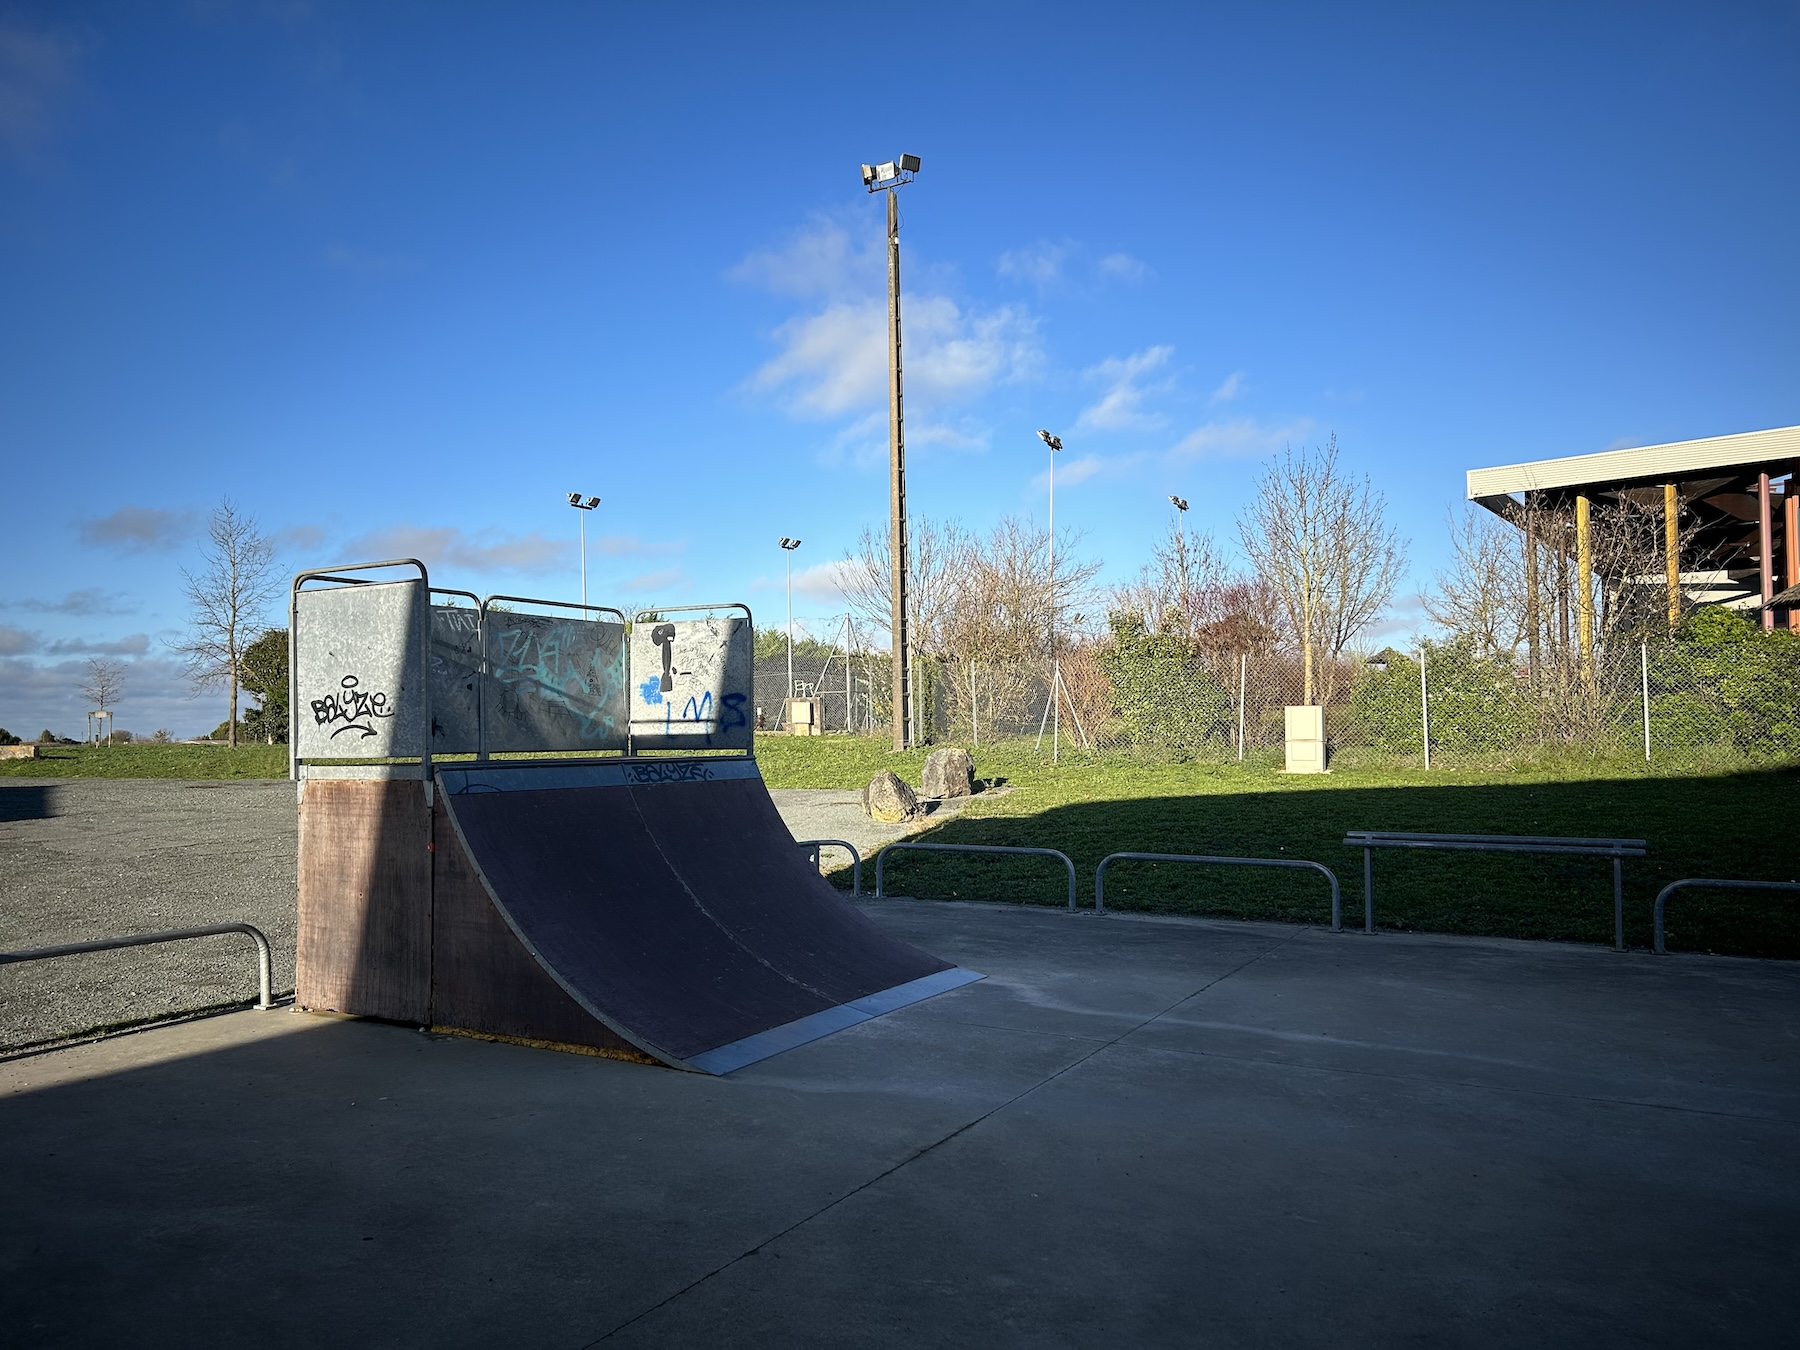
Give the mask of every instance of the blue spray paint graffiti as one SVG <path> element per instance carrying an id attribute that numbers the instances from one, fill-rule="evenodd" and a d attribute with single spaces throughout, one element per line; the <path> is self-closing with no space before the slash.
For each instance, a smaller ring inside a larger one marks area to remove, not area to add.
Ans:
<path id="1" fill-rule="evenodd" d="M 514 715 L 532 721 L 537 717 L 525 706 L 529 700 L 574 718 L 577 737 L 585 742 L 609 739 L 617 734 L 617 698 L 623 687 L 622 661 L 607 658 L 601 625 L 567 620 L 522 623 L 492 635 L 497 651 L 491 656 L 491 671 Z"/>

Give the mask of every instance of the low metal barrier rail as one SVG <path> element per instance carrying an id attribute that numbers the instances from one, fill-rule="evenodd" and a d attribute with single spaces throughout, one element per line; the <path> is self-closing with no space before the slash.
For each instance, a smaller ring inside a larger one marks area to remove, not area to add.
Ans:
<path id="1" fill-rule="evenodd" d="M 836 846 L 849 851 L 853 861 L 853 896 L 861 896 L 862 858 L 858 849 L 848 841 L 837 839 L 813 839 L 815 840 L 796 841 L 799 847 L 809 850 L 814 867 L 818 867 L 820 863 L 820 849 L 825 846 Z"/>
<path id="2" fill-rule="evenodd" d="M 896 841 L 885 846 L 875 855 L 876 867 L 876 885 L 874 894 L 878 899 L 884 896 L 884 872 L 887 856 L 891 852 L 903 849 L 925 851 L 1028 855 L 1055 857 L 1063 862 L 1068 872 L 1068 907 L 1072 912 L 1077 906 L 1076 896 L 1077 884 L 1074 863 L 1060 851 L 1046 848 L 960 844 L 938 844 L 918 842 Z"/>
<path id="3" fill-rule="evenodd" d="M 1642 840 L 1530 836 L 1466 835 L 1364 831 L 1350 831 L 1342 842 L 1344 846 L 1364 850 L 1365 932 L 1373 932 L 1372 850 L 1376 848 L 1402 848 L 1432 850 L 1509 852 L 1610 857 L 1613 861 L 1615 949 L 1623 951 L 1622 859 L 1647 856 L 1647 844 Z"/>
<path id="4" fill-rule="evenodd" d="M 1666 955 L 1665 936 L 1665 913 L 1666 903 L 1671 894 L 1680 889 L 1699 888 L 1730 890 L 1755 890 L 1800 891 L 1800 883 L 1726 879 L 1689 878 L 1677 880 L 1664 887 L 1656 897 L 1654 907 L 1654 934 L 1653 949 L 1656 954 Z"/>
<path id="5" fill-rule="evenodd" d="M 1131 852 L 1109 854 L 1097 867 L 1095 881 L 1095 909 L 1097 913 L 1105 913 L 1104 892 L 1104 876 L 1107 868 L 1112 862 L 1124 860 L 1170 862 L 1316 870 L 1329 880 L 1331 891 L 1331 932 L 1342 932 L 1341 897 L 1339 881 L 1333 870 L 1321 863 L 1295 859 L 1272 859 Z"/>
<path id="6" fill-rule="evenodd" d="M 272 1008 L 272 959 L 270 945 L 265 935 L 252 924 L 232 923 L 187 929 L 171 930 L 41 948 L 0 953 L 0 965 L 29 962 L 86 953 L 121 949 L 237 933 L 251 937 L 256 944 L 260 994 L 256 1006 L 260 1011 Z"/>

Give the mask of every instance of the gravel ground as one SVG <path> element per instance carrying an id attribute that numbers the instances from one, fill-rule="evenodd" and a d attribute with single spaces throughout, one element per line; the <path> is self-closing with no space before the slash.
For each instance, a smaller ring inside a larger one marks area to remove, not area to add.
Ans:
<path id="1" fill-rule="evenodd" d="M 294 977 L 297 812 L 293 785 L 285 780 L 204 781 L 89 779 L 21 780 L 0 781 L 0 949 L 11 950 L 225 922 L 250 922 L 267 934 L 273 949 L 275 990 L 291 994 Z M 0 1053 L 105 1027 L 155 1020 L 255 997 L 254 947 L 244 936 L 229 936 L 0 967 Z M 777 789 L 772 795 L 797 838 L 843 837 L 868 854 L 909 827 L 880 825 L 864 816 L 855 791 Z M 827 851 L 827 867 L 849 861 L 839 852 Z"/>
<path id="2" fill-rule="evenodd" d="M 212 781 L 65 779 L 0 782 L 0 948 L 19 949 L 147 931 L 246 921 L 262 929 L 272 942 L 276 991 L 291 991 L 293 983 L 297 819 L 293 784 L 282 780 Z M 0 1051 L 104 1026 L 147 1020 L 255 997 L 254 947 L 246 937 L 230 936 L 0 967 Z"/>

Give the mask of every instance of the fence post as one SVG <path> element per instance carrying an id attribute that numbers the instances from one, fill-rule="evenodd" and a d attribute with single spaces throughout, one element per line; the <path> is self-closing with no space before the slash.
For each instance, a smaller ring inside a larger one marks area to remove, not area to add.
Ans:
<path id="1" fill-rule="evenodd" d="M 1238 760 L 1240 764 L 1244 761 L 1245 751 L 1245 714 L 1247 683 L 1247 651 L 1240 655 L 1240 690 L 1238 728 Z"/>
<path id="2" fill-rule="evenodd" d="M 1419 652 L 1422 732 L 1424 766 L 1428 771 L 1431 766 L 1431 751 L 1426 664 L 1426 649 L 1422 641 Z"/>
<path id="3" fill-rule="evenodd" d="M 1647 662 L 1647 642 L 1640 642 L 1642 706 L 1644 754 L 1647 763 L 1651 762 L 1651 730 L 1650 701 Z"/>

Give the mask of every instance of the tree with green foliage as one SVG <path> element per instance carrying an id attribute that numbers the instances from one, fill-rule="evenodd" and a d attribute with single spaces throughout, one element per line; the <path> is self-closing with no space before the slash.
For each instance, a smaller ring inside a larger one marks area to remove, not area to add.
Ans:
<path id="1" fill-rule="evenodd" d="M 287 629 L 269 628 L 244 649 L 241 660 L 243 689 L 258 700 L 259 706 L 249 711 L 243 720 L 246 736 L 272 743 L 286 743 L 289 737 L 289 646 Z"/>
<path id="2" fill-rule="evenodd" d="M 1127 611 L 1114 614 L 1110 621 L 1110 638 L 1097 658 L 1112 688 L 1114 704 L 1135 746 L 1168 750 L 1196 750 L 1209 740 L 1228 739 L 1235 724 L 1235 703 L 1232 695 L 1203 660 L 1195 642 L 1175 632 L 1150 632 L 1141 613 Z"/>
<path id="3" fill-rule="evenodd" d="M 1778 629 L 1767 633 L 1745 616 L 1716 605 L 1695 609 L 1679 627 L 1672 649 L 1659 650 L 1650 666 L 1652 734 L 1666 743 L 1686 746 L 1727 745 L 1751 756 L 1800 752 L 1800 634 Z"/>

